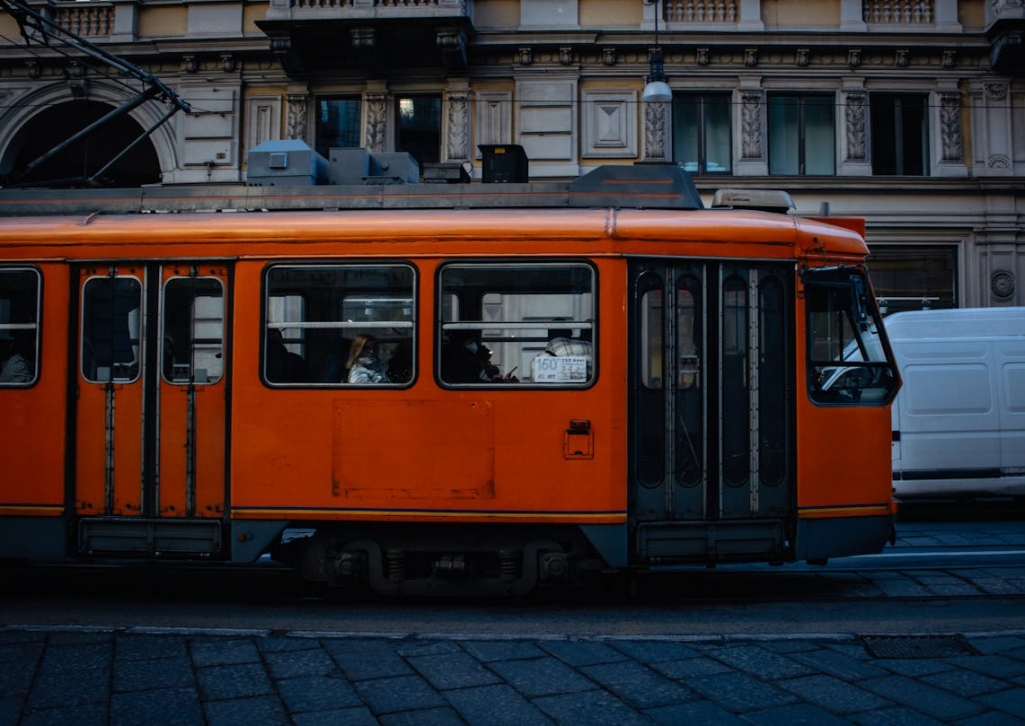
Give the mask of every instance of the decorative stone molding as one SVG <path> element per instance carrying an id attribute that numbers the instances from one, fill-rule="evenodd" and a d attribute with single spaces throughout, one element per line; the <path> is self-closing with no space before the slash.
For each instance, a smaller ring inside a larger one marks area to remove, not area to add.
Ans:
<path id="1" fill-rule="evenodd" d="M 861 49 L 848 49 L 847 66 L 852 69 L 854 69 L 860 66 L 862 61 L 862 53 Z"/>
<path id="2" fill-rule="evenodd" d="M 759 50 L 756 48 L 747 48 L 744 53 L 744 65 L 747 67 L 756 67 L 759 62 Z"/>
<path id="3" fill-rule="evenodd" d="M 799 67 L 808 67 L 810 64 L 810 49 L 806 48 L 800 48 L 796 50 L 796 65 Z"/>
<path id="4" fill-rule="evenodd" d="M 1014 294 L 1016 286 L 1015 276 L 1012 272 L 1003 270 L 993 272 L 991 279 L 991 290 L 994 296 L 999 299 L 1004 300 L 1010 299 Z"/>
<path id="5" fill-rule="evenodd" d="M 475 93 L 476 102 L 475 125 L 476 130 L 475 141 L 478 146 L 472 150 L 474 158 L 481 158 L 480 145 L 507 144 L 512 142 L 512 102 L 513 94 L 508 91 L 479 91 Z"/>
<path id="6" fill-rule="evenodd" d="M 519 47 L 519 62 L 521 66 L 530 66 L 533 62 L 533 53 L 531 47 Z"/>
<path id="7" fill-rule="evenodd" d="M 195 73 L 198 69 L 198 63 L 194 55 L 183 55 L 181 61 L 181 71 L 187 73 Z"/>
<path id="8" fill-rule="evenodd" d="M 1009 91 L 1009 85 L 1002 83 L 985 83 L 984 88 L 985 96 L 988 101 L 1002 101 L 1007 98 Z"/>
<path id="9" fill-rule="evenodd" d="M 669 115 L 667 103 L 644 103 L 644 161 L 667 161 L 671 159 L 671 154 L 668 145 L 668 136 L 666 132 L 666 126 Z"/>
<path id="10" fill-rule="evenodd" d="M 225 53 L 220 55 L 221 67 L 225 73 L 230 73 L 236 70 L 236 60 L 233 54 L 229 53 Z"/>
<path id="11" fill-rule="evenodd" d="M 956 50 L 948 49 L 943 51 L 941 64 L 943 68 L 949 69 L 955 67 L 957 54 Z"/>
<path id="12" fill-rule="evenodd" d="M 29 77 L 35 79 L 39 78 L 41 75 L 41 68 L 38 62 L 34 60 L 31 60 L 26 62 Z"/>
<path id="13" fill-rule="evenodd" d="M 559 48 L 559 61 L 561 65 L 567 66 L 573 64 L 573 48 L 569 46 L 564 46 Z"/>
<path id="14" fill-rule="evenodd" d="M 446 94 L 447 122 L 445 161 L 468 161 L 467 151 L 469 146 L 469 91 L 460 91 Z"/>
<path id="15" fill-rule="evenodd" d="M 387 126 L 387 93 L 383 92 L 367 92 L 363 94 L 363 104 L 366 110 L 366 119 L 364 131 L 364 147 L 373 152 L 384 152 Z"/>
<path id="16" fill-rule="evenodd" d="M 617 55 L 616 48 L 612 47 L 606 47 L 602 49 L 602 61 L 604 66 L 615 66 L 617 62 Z"/>
<path id="17" fill-rule="evenodd" d="M 305 140 L 307 131 L 308 119 L 308 96 L 305 94 L 288 94 L 286 98 L 287 132 L 287 138 L 297 140 Z"/>
<path id="18" fill-rule="evenodd" d="M 961 113 L 961 97 L 959 93 L 953 92 L 941 93 L 940 124 L 941 133 L 942 161 L 963 161 L 963 137 Z"/>
<path id="19" fill-rule="evenodd" d="M 1012 168 L 1012 163 L 1009 156 L 1001 154 L 995 154 L 988 157 L 986 165 L 988 169 L 999 169 L 1003 170 Z"/>
<path id="20" fill-rule="evenodd" d="M 581 127 L 583 156 L 589 158 L 635 158 L 637 154 L 637 120 L 636 111 L 637 95 L 635 91 L 613 92 L 584 91 L 582 95 L 582 112 Z"/>
<path id="21" fill-rule="evenodd" d="M 761 109 L 763 94 L 759 92 L 746 91 L 741 93 L 741 143 L 742 159 L 762 159 L 761 125 Z"/>
<path id="22" fill-rule="evenodd" d="M 895 65 L 900 68 L 905 68 L 909 66 L 910 51 L 907 49 L 897 49 L 895 52 Z"/>
<path id="23" fill-rule="evenodd" d="M 846 96 L 845 112 L 846 128 L 846 158 L 850 161 L 864 161 L 866 157 L 865 92 L 848 92 Z"/>
<path id="24" fill-rule="evenodd" d="M 707 47 L 700 47 L 696 49 L 696 61 L 699 66 L 708 66 L 710 63 L 710 49 Z"/>

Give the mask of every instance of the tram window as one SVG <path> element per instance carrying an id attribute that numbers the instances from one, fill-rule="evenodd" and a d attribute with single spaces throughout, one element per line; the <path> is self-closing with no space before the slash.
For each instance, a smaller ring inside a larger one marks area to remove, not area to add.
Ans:
<path id="1" fill-rule="evenodd" d="M 223 350 L 224 308 L 223 287 L 220 280 L 211 277 L 201 278 L 181 277 L 168 280 L 163 290 L 161 353 L 163 377 L 169 382 L 179 384 L 212 384 L 221 379 L 223 372 Z"/>
<path id="2" fill-rule="evenodd" d="M 40 295 L 40 277 L 38 271 L 31 269 L 6 268 L 0 270 L 0 387 L 30 386 L 34 383 L 38 374 L 37 366 L 39 345 Z"/>
<path id="3" fill-rule="evenodd" d="M 131 382 L 139 377 L 141 357 L 141 323 L 140 315 L 142 284 L 136 277 L 104 277 L 88 278 L 83 288 L 80 362 L 83 376 L 89 382 Z"/>
<path id="4" fill-rule="evenodd" d="M 882 325 L 878 309 L 871 298 L 858 293 L 869 288 L 861 276 L 837 270 L 836 274 L 825 274 L 821 280 L 807 279 L 805 297 L 807 310 L 809 395 L 814 402 L 821 404 L 860 405 L 881 405 L 889 403 L 896 391 L 897 379 L 893 358 L 879 333 Z"/>
<path id="5" fill-rule="evenodd" d="M 439 380 L 446 385 L 481 385 L 534 384 L 547 387 L 581 387 L 589 385 L 595 378 L 595 357 L 594 342 L 596 283 L 593 267 L 582 263 L 511 263 L 455 263 L 444 266 L 440 272 L 439 295 L 440 326 L 438 330 Z"/>
<path id="6" fill-rule="evenodd" d="M 271 385 L 334 386 L 349 385 L 404 385 L 414 381 L 416 300 L 414 268 L 406 264 L 354 264 L 350 265 L 275 265 L 267 268 L 265 290 L 265 321 L 262 340 L 264 378 Z"/>

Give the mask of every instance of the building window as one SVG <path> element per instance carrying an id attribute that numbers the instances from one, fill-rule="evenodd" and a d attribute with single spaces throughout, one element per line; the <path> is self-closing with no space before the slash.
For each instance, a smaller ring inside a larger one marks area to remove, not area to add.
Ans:
<path id="1" fill-rule="evenodd" d="M 928 153 L 927 98 L 923 95 L 873 93 L 870 98 L 872 171 L 874 175 L 911 175 L 920 176 L 928 173 L 927 164 Z"/>
<path id="2" fill-rule="evenodd" d="M 396 150 L 409 152 L 421 166 L 426 163 L 435 163 L 440 161 L 441 132 L 441 96 L 398 96 L 396 100 L 397 118 Z"/>
<path id="3" fill-rule="evenodd" d="M 440 274 L 439 306 L 441 324 L 438 330 L 440 354 L 439 380 L 446 385 L 485 385 L 532 384 L 547 387 L 585 387 L 593 381 L 595 374 L 594 344 L 596 277 L 592 267 L 583 263 L 490 263 L 472 264 L 455 263 L 444 266 Z"/>
<path id="4" fill-rule="evenodd" d="M 263 371 L 265 380 L 272 385 L 334 386 L 343 385 L 408 385 L 414 379 L 415 271 L 411 266 L 402 263 L 340 265 L 274 265 L 267 269 L 265 284 L 263 343 Z"/>
<path id="5" fill-rule="evenodd" d="M 873 244 L 868 260 L 872 275 L 872 284 L 881 308 L 884 315 L 901 311 L 940 308 L 953 308 L 959 306 L 958 275 L 958 249 L 956 245 L 885 245 Z"/>
<path id="6" fill-rule="evenodd" d="M 731 153 L 731 97 L 726 94 L 716 95 L 685 95 L 674 98 L 673 119 L 674 161 L 682 163 L 687 171 L 696 174 L 727 174 L 732 172 Z"/>
<path id="7" fill-rule="evenodd" d="M 316 151 L 326 158 L 329 158 L 331 148 L 357 148 L 361 146 L 361 102 L 359 98 L 319 98 L 317 102 Z"/>
<path id="8" fill-rule="evenodd" d="M 40 307 L 40 276 L 36 270 L 23 268 L 0 269 L 0 387 L 31 385 L 37 378 L 36 364 L 38 360 Z"/>
<path id="9" fill-rule="evenodd" d="M 769 173 L 773 175 L 831 175 L 835 173 L 835 120 L 834 99 L 832 95 L 772 95 L 768 99 Z"/>

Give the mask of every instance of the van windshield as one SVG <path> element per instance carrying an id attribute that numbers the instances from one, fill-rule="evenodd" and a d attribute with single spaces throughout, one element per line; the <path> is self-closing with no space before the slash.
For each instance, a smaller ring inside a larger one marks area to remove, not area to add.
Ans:
<path id="1" fill-rule="evenodd" d="M 873 296 L 864 291 L 871 290 L 862 272 L 852 268 L 834 269 L 806 273 L 805 292 L 808 338 L 808 389 L 810 398 L 816 403 L 827 405 L 886 405 L 892 400 L 899 386 L 899 378 L 893 356 L 883 334 L 881 318 Z"/>

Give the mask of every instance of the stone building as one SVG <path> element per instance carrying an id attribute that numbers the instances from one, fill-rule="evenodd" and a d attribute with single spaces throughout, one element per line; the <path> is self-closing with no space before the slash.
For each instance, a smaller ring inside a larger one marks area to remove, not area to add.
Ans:
<path id="1" fill-rule="evenodd" d="M 1025 305 L 1025 4 L 1016 0 L 375 0 L 0 0 L 0 123 L 0 174 L 5 185 L 73 185 L 85 177 L 120 185 L 244 183 L 248 151 L 267 139 L 301 139 L 325 156 L 340 146 L 412 153 L 425 177 L 461 169 L 480 180 L 482 146 L 516 144 L 525 149 L 531 180 L 569 179 L 608 163 L 677 162 L 690 169 L 707 202 L 717 187 L 788 189 L 800 213 L 865 216 L 877 291 L 889 307 Z M 672 101 L 643 103 L 641 93 L 661 56 Z M 54 23 L 84 42 L 70 45 L 38 34 L 39 19 Z M 75 141 L 77 131 L 108 116 L 90 135 Z"/>

